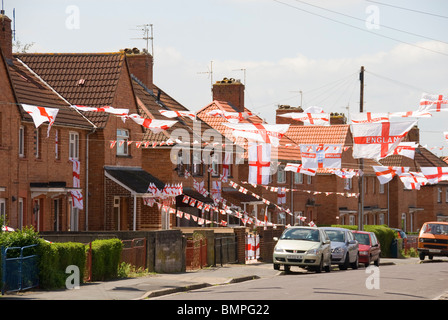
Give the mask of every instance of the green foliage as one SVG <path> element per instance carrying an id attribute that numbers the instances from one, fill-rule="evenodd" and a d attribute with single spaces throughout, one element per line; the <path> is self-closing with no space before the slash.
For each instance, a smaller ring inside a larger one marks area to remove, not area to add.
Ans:
<path id="1" fill-rule="evenodd" d="M 385 225 L 364 225 L 364 231 L 370 232 L 374 232 L 381 246 L 381 257 L 391 257 L 391 245 L 393 241 L 396 237 L 396 233 L 390 228 Z M 332 225 L 332 227 L 338 227 L 345 228 L 351 230 L 358 230 L 358 226 L 348 225 Z"/>
<path id="2" fill-rule="evenodd" d="M 80 274 L 80 283 L 83 283 L 83 276 L 86 266 L 86 248 L 84 244 L 71 242 L 61 243 L 51 243 L 41 240 L 38 253 L 40 257 L 39 262 L 39 281 L 41 289 L 53 289 L 65 287 L 65 282 L 68 276 L 66 272 L 66 268 L 71 265 L 75 265 L 79 268 Z"/>
<path id="3" fill-rule="evenodd" d="M 108 239 L 106 240 L 96 240 L 92 242 L 92 280 L 97 281 L 102 281 L 107 280 L 114 279 L 118 277 L 118 271 L 123 245 L 120 239 Z"/>

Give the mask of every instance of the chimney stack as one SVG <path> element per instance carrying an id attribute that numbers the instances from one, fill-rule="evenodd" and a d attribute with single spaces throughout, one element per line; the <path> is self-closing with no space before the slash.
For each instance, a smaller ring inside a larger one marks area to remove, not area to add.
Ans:
<path id="1" fill-rule="evenodd" d="M 4 10 L 0 10 L 0 47 L 3 52 L 4 56 L 8 59 L 12 59 L 13 58 L 12 53 L 12 38 L 11 19 L 5 15 L 5 14 Z"/>
<path id="2" fill-rule="evenodd" d="M 147 88 L 152 90 L 153 84 L 153 56 L 144 49 L 142 53 L 137 47 L 132 49 L 125 49 L 123 50 L 126 55 L 127 63 L 129 67 L 130 73 L 139 79 Z"/>
<path id="3" fill-rule="evenodd" d="M 224 79 L 213 84 L 212 92 L 213 94 L 213 100 L 224 101 L 229 103 L 236 108 L 236 112 L 244 112 L 244 93 L 245 87 L 240 80 L 236 80 L 232 78 L 228 79 L 229 78 L 224 78 Z"/>

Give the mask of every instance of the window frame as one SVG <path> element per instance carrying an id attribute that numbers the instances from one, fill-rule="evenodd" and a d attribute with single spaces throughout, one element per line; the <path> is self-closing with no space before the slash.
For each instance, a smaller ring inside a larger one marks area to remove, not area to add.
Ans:
<path id="1" fill-rule="evenodd" d="M 74 160 L 78 160 L 79 158 L 79 133 L 74 131 L 70 131 L 69 134 L 69 159 Z"/>

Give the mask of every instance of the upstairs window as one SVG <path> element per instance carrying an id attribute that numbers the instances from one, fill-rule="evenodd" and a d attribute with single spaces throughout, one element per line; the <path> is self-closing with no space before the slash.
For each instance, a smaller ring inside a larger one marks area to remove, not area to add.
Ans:
<path id="1" fill-rule="evenodd" d="M 69 135 L 69 158 L 74 160 L 78 160 L 79 156 L 79 134 L 76 132 L 70 132 Z"/>
<path id="2" fill-rule="evenodd" d="M 129 155 L 128 140 L 129 142 L 129 131 L 124 129 L 117 129 L 117 155 L 121 156 L 125 156 Z"/>

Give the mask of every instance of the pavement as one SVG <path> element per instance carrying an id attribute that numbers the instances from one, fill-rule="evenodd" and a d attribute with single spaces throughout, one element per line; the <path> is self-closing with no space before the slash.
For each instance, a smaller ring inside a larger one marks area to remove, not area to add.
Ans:
<path id="1" fill-rule="evenodd" d="M 17 293 L 8 293 L 0 297 L 0 301 L 3 300 L 141 300 L 148 299 L 174 293 L 198 289 L 210 286 L 223 285 L 245 281 L 249 281 L 264 278 L 274 277 L 284 272 L 273 269 L 272 263 L 264 263 L 256 261 L 250 263 L 244 264 L 231 264 L 172 274 L 152 274 L 140 277 L 119 279 L 111 281 L 84 283 L 76 289 L 64 289 L 51 291 L 36 289 L 32 289 Z M 420 263 L 419 258 L 395 259 L 381 258 L 381 265 L 395 265 L 407 263 Z"/>

